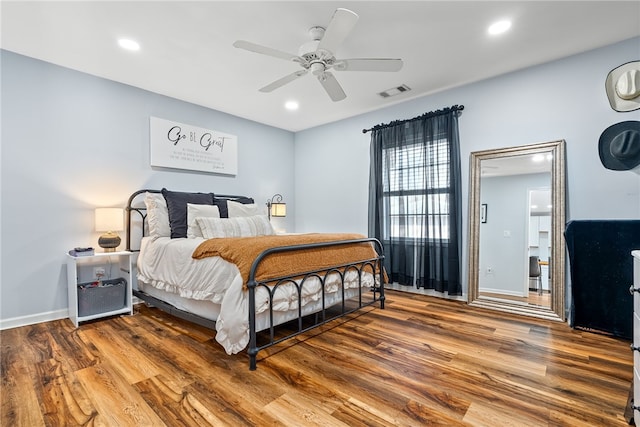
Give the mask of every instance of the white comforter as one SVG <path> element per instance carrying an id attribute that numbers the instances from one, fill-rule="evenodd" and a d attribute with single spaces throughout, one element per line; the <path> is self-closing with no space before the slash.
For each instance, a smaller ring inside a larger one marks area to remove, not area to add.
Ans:
<path id="1" fill-rule="evenodd" d="M 220 313 L 216 322 L 216 339 L 224 348 L 228 354 L 234 354 L 243 350 L 249 342 L 248 307 L 248 293 L 243 290 L 242 278 L 237 267 L 219 257 L 212 257 L 200 260 L 194 260 L 191 255 L 195 249 L 203 240 L 202 238 L 184 239 L 172 239 L 167 237 L 155 238 L 144 237 L 142 241 L 140 254 L 137 263 L 138 272 L 137 279 L 142 282 L 164 291 L 177 294 L 184 298 L 199 300 L 207 300 L 220 305 Z M 298 302 L 298 295 L 295 285 L 280 286 L 274 296 L 273 312 L 297 312 Z M 320 282 L 316 278 L 305 281 L 302 293 L 302 306 L 318 301 L 322 296 Z M 263 287 L 258 287 L 256 294 L 256 315 L 266 317 L 269 306 L 268 291 Z M 336 294 L 340 289 L 340 279 L 336 273 L 328 277 L 325 284 L 325 293 Z M 345 278 L 345 289 L 357 288 L 359 283 L 357 272 L 349 271 Z M 363 276 L 362 286 L 373 286 L 373 277 L 370 273 Z"/>

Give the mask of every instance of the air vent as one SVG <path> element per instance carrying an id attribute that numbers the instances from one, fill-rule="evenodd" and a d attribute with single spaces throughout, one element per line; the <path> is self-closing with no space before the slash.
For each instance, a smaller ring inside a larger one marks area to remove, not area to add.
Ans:
<path id="1" fill-rule="evenodd" d="M 379 93 L 377 94 L 381 96 L 381 97 L 386 98 L 397 95 L 401 93 L 406 92 L 411 90 L 407 85 L 403 84 L 403 85 L 392 88 Z"/>

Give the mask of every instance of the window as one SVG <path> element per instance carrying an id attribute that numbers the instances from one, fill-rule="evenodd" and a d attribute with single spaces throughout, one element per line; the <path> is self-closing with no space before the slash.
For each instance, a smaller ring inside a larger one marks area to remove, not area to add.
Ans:
<path id="1" fill-rule="evenodd" d="M 447 139 L 439 139 L 429 145 L 410 143 L 400 148 L 395 147 L 384 149 L 382 158 L 383 176 L 383 189 L 384 205 L 388 212 L 383 216 L 388 223 L 383 229 L 387 231 L 384 240 L 423 238 L 449 240 L 450 161 Z"/>

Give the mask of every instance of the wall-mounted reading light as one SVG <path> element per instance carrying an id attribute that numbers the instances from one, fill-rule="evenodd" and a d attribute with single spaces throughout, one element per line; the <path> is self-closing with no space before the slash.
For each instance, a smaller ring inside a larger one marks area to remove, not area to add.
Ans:
<path id="1" fill-rule="evenodd" d="M 282 195 L 276 194 L 270 199 L 268 199 L 266 204 L 268 208 L 268 213 L 269 219 L 272 217 L 286 217 L 286 203 L 282 203 Z"/>

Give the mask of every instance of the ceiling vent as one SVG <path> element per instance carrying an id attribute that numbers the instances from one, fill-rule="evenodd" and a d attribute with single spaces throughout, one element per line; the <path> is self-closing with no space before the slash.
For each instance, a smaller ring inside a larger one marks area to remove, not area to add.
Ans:
<path id="1" fill-rule="evenodd" d="M 403 84 L 403 85 L 391 88 L 382 92 L 378 93 L 381 97 L 386 98 L 397 95 L 401 93 L 406 92 L 411 90 L 407 85 Z"/>

